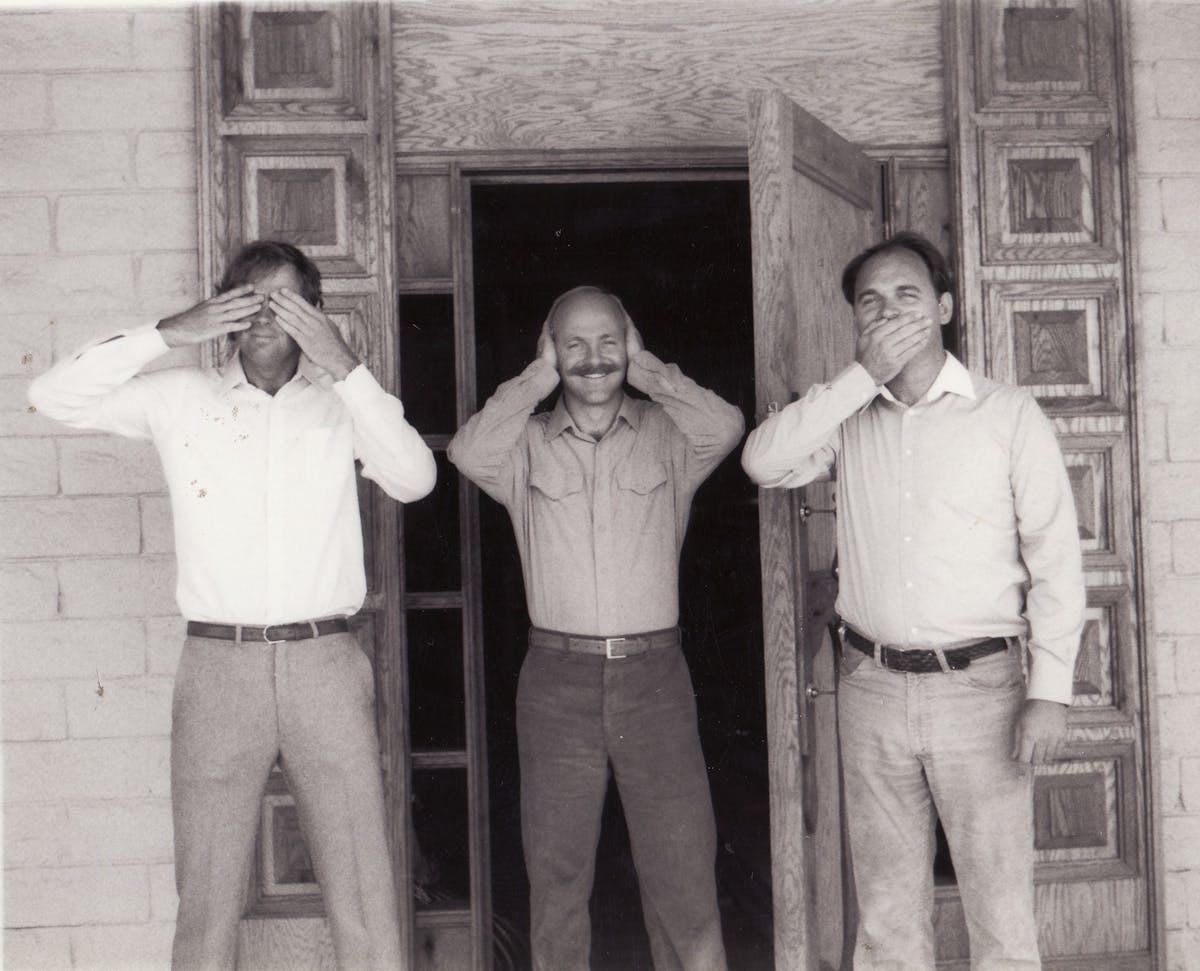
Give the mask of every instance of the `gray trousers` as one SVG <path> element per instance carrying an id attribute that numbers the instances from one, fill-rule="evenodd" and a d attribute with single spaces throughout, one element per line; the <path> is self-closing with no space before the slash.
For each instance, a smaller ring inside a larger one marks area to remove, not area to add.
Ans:
<path id="1" fill-rule="evenodd" d="M 715 885 L 716 832 L 705 762 L 698 734 L 693 689 L 683 652 L 675 646 L 614 660 L 534 647 L 528 652 L 520 675 L 517 704 L 523 844 L 531 894 L 531 933 L 534 971 L 586 971 L 591 943 L 589 902 L 610 762 L 626 819 L 656 971 L 724 971 L 726 966 Z"/>
<path id="2" fill-rule="evenodd" d="M 386 837 L 371 663 L 350 634 L 334 634 L 314 639 L 273 644 L 187 638 L 173 690 L 172 787 L 177 887 L 180 899 L 173 951 L 174 969 L 235 967 L 238 925 L 244 908 L 261 801 L 270 770 L 280 756 L 320 884 L 340 969 L 384 969 L 401 967 L 395 891 Z"/>

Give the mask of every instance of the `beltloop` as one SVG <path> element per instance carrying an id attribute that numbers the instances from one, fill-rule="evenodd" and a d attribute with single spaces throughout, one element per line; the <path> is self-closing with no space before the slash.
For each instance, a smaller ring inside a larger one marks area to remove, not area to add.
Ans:
<path id="1" fill-rule="evenodd" d="M 882 652 L 882 645 L 878 642 L 874 642 L 873 647 L 873 657 L 875 665 L 880 668 L 886 667 L 883 663 L 881 654 Z"/>
<path id="2" fill-rule="evenodd" d="M 936 657 L 938 663 L 943 673 L 950 673 L 953 669 L 947 659 L 943 648 L 935 645 L 931 648 Z"/>

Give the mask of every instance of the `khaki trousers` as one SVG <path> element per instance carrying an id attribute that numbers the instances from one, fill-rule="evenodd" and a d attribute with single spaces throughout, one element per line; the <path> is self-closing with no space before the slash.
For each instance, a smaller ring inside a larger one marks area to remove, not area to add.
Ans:
<path id="1" fill-rule="evenodd" d="M 351 634 L 334 634 L 314 639 L 273 644 L 187 638 L 173 690 L 172 787 L 177 885 L 180 899 L 173 953 L 174 969 L 227 969 L 236 966 L 238 924 L 244 910 L 260 804 L 270 770 L 278 757 L 297 807 L 323 896 L 339 969 L 385 969 L 401 967 L 395 891 L 386 837 L 378 739 L 374 719 L 374 684 L 371 664 Z"/>

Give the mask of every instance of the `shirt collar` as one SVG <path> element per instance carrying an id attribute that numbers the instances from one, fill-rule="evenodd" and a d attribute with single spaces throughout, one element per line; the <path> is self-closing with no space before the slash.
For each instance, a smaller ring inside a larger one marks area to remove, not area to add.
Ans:
<path id="1" fill-rule="evenodd" d="M 970 372 L 947 350 L 942 368 L 920 402 L 932 402 L 948 392 L 974 401 L 976 394 Z M 881 395 L 893 403 L 900 403 L 885 385 L 881 389 Z"/>
<path id="2" fill-rule="evenodd" d="M 574 429 L 574 423 L 565 406 L 563 396 L 560 394 L 546 428 L 546 436 L 549 440 L 555 438 L 568 428 Z M 623 394 L 622 402 L 617 415 L 617 420 L 624 419 L 636 432 L 640 425 L 640 411 L 637 407 L 635 400 L 627 394 Z"/>
<path id="3" fill-rule="evenodd" d="M 235 351 L 221 370 L 220 394 L 225 394 L 240 385 L 249 383 L 240 359 L 240 351 Z M 310 384 L 328 389 L 333 383 L 331 376 L 312 362 L 306 355 L 302 354 L 299 361 L 296 374 L 287 384 L 293 383 L 298 379 L 302 379 Z"/>

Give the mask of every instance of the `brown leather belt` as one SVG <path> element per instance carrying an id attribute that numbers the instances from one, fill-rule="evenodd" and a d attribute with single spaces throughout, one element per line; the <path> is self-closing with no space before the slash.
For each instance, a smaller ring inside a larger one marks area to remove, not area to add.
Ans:
<path id="1" fill-rule="evenodd" d="M 231 625 L 192 621 L 187 624 L 187 636 L 227 640 L 238 642 L 275 643 L 308 639 L 331 634 L 349 632 L 349 620 L 344 617 L 331 618 L 262 626 Z"/>
<path id="2" fill-rule="evenodd" d="M 935 673 L 943 670 L 935 651 L 926 649 L 906 650 L 880 645 L 879 658 L 881 666 L 889 670 L 908 673 Z M 952 670 L 962 670 L 968 667 L 972 661 L 1007 649 L 1008 643 L 1005 638 L 995 637 L 973 644 L 942 650 L 947 666 Z M 843 645 L 848 644 L 860 651 L 874 657 L 876 644 L 846 625 L 842 624 L 838 627 Z"/>
<path id="3" fill-rule="evenodd" d="M 678 645 L 680 641 L 679 627 L 616 637 L 602 637 L 574 634 L 531 627 L 529 634 L 529 646 L 589 655 L 601 656 L 613 660 L 643 654 L 653 649 Z"/>

